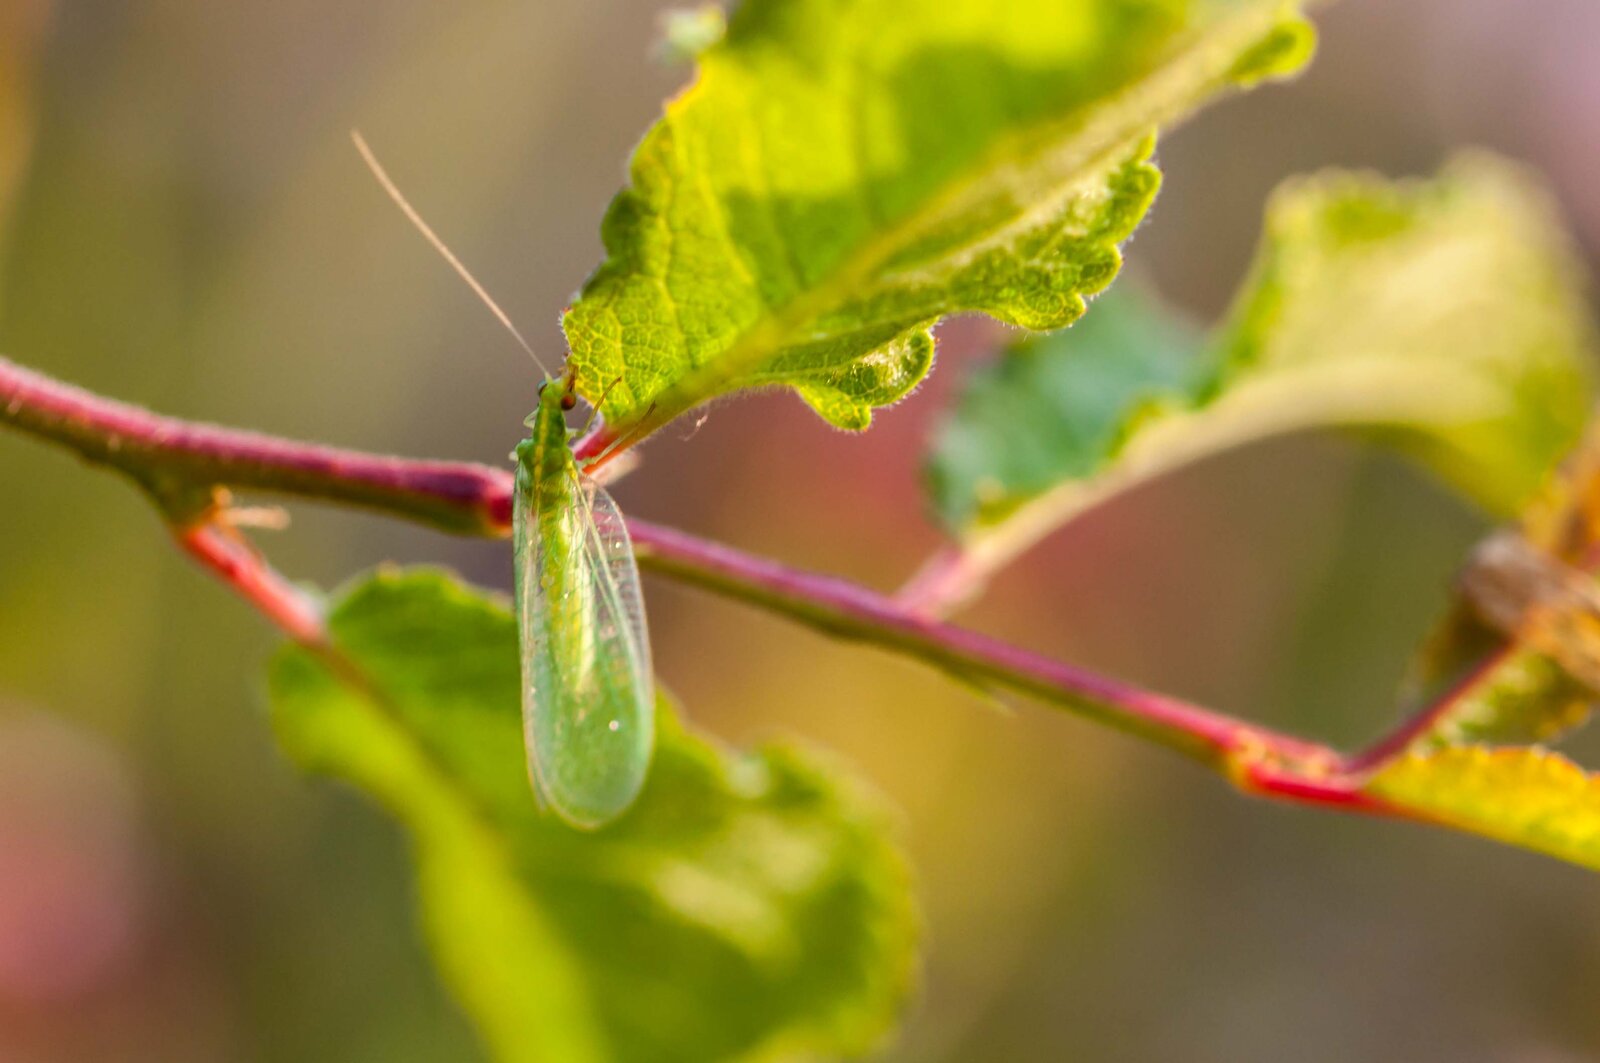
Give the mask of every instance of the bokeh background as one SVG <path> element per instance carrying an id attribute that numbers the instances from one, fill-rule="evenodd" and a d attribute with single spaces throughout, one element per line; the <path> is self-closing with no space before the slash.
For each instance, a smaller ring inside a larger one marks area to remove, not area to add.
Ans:
<path id="1" fill-rule="evenodd" d="M 413 199 L 546 353 L 561 351 L 557 314 L 599 256 L 596 225 L 634 141 L 687 72 L 654 59 L 658 5 L 584 0 L 231 4 L 194 0 L 0 0 L 0 351 L 57 375 L 173 413 L 404 454 L 503 461 L 534 401 L 535 371 L 382 197 L 347 142 L 360 126 Z M 889 1057 L 897 1060 L 1478 1061 L 1553 1063 L 1600 1058 L 1600 879 L 1559 864 L 1464 837 L 1248 802 L 1181 761 L 1031 704 L 998 714 L 938 676 L 655 581 L 648 588 L 659 669 L 698 723 L 734 740 L 796 732 L 845 754 L 900 806 L 926 912 L 929 950 L 922 997 Z M 178 557 L 143 501 L 118 481 L 30 441 L 0 436 L 0 1061 L 430 1061 L 479 1059 L 470 1031 L 434 980 L 416 931 L 403 838 L 354 793 L 298 777 L 275 750 L 264 718 L 260 666 L 276 639 L 260 620 Z M 1353 745 L 1390 719 L 1394 684 L 1483 518 L 1400 463 L 1342 438 L 1308 436 L 1232 454 L 1122 499 L 1056 537 L 1007 576 L 965 620 L 1032 646 L 1286 728 Z M 1592 261 L 1600 236 L 1600 6 L 1588 0 L 1348 0 L 1323 12 L 1323 52 L 1308 77 L 1211 110 L 1162 145 L 1168 187 L 1130 249 L 1131 266 L 1199 319 L 1214 319 L 1245 269 L 1266 193 L 1282 177 L 1333 164 L 1424 174 L 1459 144 L 1489 145 L 1545 170 Z M 667 430 L 616 494 L 627 511 L 890 588 L 937 542 L 918 492 L 917 463 L 932 417 L 993 333 L 960 321 L 945 328 L 935 378 L 863 438 L 836 434 L 784 396 L 718 406 L 701 431 Z M 287 573 L 327 586 L 383 559 L 444 562 L 493 587 L 509 585 L 508 547 L 305 506 L 266 546 Z"/>

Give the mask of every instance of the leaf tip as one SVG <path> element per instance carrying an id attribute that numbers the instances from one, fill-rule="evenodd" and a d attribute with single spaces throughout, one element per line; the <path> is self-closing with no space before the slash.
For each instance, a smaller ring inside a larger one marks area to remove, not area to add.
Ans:
<path id="1" fill-rule="evenodd" d="M 676 8 L 665 11 L 659 16 L 660 38 L 655 51 L 659 59 L 668 64 L 692 63 L 724 38 L 727 28 L 725 11 L 716 3 L 706 3 L 694 7 Z"/>
<path id="2" fill-rule="evenodd" d="M 1227 76 L 1238 87 L 1249 88 L 1264 82 L 1286 79 L 1299 73 L 1313 59 L 1317 44 L 1317 32 L 1310 20 L 1297 13 L 1289 13 L 1258 42 L 1237 59 Z"/>

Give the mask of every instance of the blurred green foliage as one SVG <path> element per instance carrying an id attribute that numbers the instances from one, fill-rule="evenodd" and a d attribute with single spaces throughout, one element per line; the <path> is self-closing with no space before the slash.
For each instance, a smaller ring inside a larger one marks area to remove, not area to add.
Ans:
<path id="1" fill-rule="evenodd" d="M 334 648 L 359 679 L 302 650 L 286 650 L 271 671 L 278 733 L 301 765 L 352 780 L 382 801 L 413 833 L 431 940 L 442 968 L 500 1059 L 694 1061 L 856 1055 L 884 1039 L 910 988 L 916 921 L 905 866 L 886 835 L 885 815 L 837 768 L 792 746 L 768 746 L 751 755 L 733 755 L 685 730 L 663 703 L 658 746 L 645 793 L 622 819 L 594 833 L 576 831 L 536 806 L 523 753 L 516 624 L 509 610 L 439 573 L 379 574 L 345 591 L 328 618 Z"/>
<path id="2" fill-rule="evenodd" d="M 1514 513 L 1582 434 L 1593 392 L 1596 340 L 1567 235 L 1537 181 L 1511 163 L 1475 154 L 1457 160 L 1430 182 L 1390 182 L 1371 175 L 1331 173 L 1292 181 L 1273 197 L 1255 265 L 1228 318 L 1204 347 L 1165 319 L 1160 305 L 1115 294 L 1078 328 L 1020 342 L 973 379 L 935 438 L 928 471 L 935 506 L 948 526 L 978 549 L 1005 539 L 1012 554 L 1111 494 L 1231 446 L 1313 427 L 1361 428 L 1418 457 L 1462 492 L 1501 516 Z"/>
<path id="3" fill-rule="evenodd" d="M 973 372 L 932 438 L 925 470 L 932 508 L 952 534 L 970 536 L 1002 522 L 1025 505 L 1067 482 L 1075 486 L 1086 506 L 1095 496 L 1096 477 L 1115 479 L 1117 455 L 1136 439 L 1146 418 L 1157 420 L 1181 411 L 1204 386 L 1211 369 L 1200 353 L 1201 336 L 1186 322 L 1132 282 L 1121 283 L 1093 303 L 1093 312 L 1071 329 L 1023 338 L 1005 349 L 1001 356 Z"/>

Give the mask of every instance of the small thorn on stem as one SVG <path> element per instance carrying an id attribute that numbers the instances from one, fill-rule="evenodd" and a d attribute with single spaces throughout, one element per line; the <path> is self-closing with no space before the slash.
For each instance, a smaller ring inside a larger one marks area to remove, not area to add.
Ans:
<path id="1" fill-rule="evenodd" d="M 215 517 L 218 523 L 233 529 L 250 529 L 274 531 L 286 530 L 291 525 L 291 516 L 287 509 L 281 506 L 230 506 L 219 511 Z"/>

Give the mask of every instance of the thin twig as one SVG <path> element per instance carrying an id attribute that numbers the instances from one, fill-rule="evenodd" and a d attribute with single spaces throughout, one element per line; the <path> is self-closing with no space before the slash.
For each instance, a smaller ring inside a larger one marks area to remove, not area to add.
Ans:
<path id="1" fill-rule="evenodd" d="M 90 462 L 115 468 L 147 485 L 162 481 L 243 488 L 372 508 L 461 534 L 502 535 L 510 528 L 511 472 L 473 463 L 425 461 L 390 457 L 287 440 L 251 432 L 176 419 L 97 395 L 0 358 L 0 420 L 44 439 L 70 447 Z"/>
<path id="2" fill-rule="evenodd" d="M 1176 750 L 1209 765 L 1246 792 L 1373 813 L 1396 812 L 1361 794 L 1362 775 L 1330 748 L 1109 678 L 916 613 L 890 598 L 846 581 L 799 570 L 645 521 L 628 522 L 642 565 L 663 575 L 772 610 L 823 631 L 901 653 L 979 685 L 1026 694 Z M 0 358 L 0 420 L 127 474 L 144 486 L 175 485 L 210 496 L 219 488 L 242 488 L 363 506 L 456 533 L 491 536 L 507 533 L 513 480 L 507 471 L 469 463 L 418 461 L 323 447 L 171 418 L 98 396 Z M 316 605 L 274 571 L 240 538 L 213 522 L 170 514 L 179 543 L 296 639 L 314 646 L 325 640 Z"/>
<path id="3" fill-rule="evenodd" d="M 968 553 L 959 544 L 948 544 L 935 551 L 900 589 L 894 597 L 901 607 L 917 615 L 929 617 L 947 616 L 965 604 L 981 585 L 982 579 L 970 576 Z"/>
<path id="4" fill-rule="evenodd" d="M 184 551 L 235 590 L 293 640 L 307 647 L 320 648 L 327 645 L 327 634 L 321 611 L 312 599 L 279 574 L 244 540 L 213 524 L 174 528 L 174 537 Z"/>
<path id="5" fill-rule="evenodd" d="M 891 599 L 844 580 L 799 570 L 666 528 L 631 520 L 630 527 L 643 564 L 673 578 L 783 613 L 833 636 L 869 642 L 914 657 L 981 685 L 996 685 L 1060 705 L 1206 761 L 1219 762 L 1241 752 L 1265 752 L 1299 764 L 1336 762 L 1337 756 L 1325 748 L 1027 651 L 981 634 L 909 613 Z"/>

